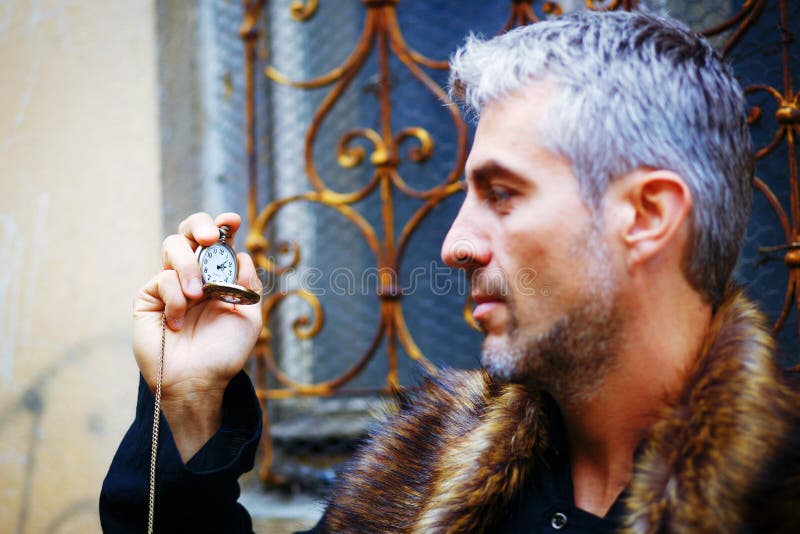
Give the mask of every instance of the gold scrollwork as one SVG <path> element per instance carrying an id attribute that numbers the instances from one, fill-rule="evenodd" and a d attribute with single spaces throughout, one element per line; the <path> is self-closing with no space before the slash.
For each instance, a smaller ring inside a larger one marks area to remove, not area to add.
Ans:
<path id="1" fill-rule="evenodd" d="M 788 158 L 789 214 L 766 182 L 757 177 L 754 182 L 754 188 L 763 194 L 777 216 L 784 233 L 784 245 L 761 247 L 758 252 L 765 253 L 770 250 L 789 249 L 783 261 L 789 270 L 788 281 L 782 309 L 773 326 L 773 332 L 777 333 L 783 328 L 794 306 L 800 310 L 800 265 L 796 260 L 796 252 L 793 248 L 800 239 L 800 176 L 798 176 L 797 141 L 798 128 L 800 124 L 799 93 L 795 93 L 792 88 L 792 65 L 790 47 L 793 40 L 789 31 L 789 13 L 787 0 L 778 0 L 779 29 L 783 34 L 781 41 L 781 54 L 783 93 L 774 87 L 764 84 L 754 84 L 745 88 L 745 94 L 750 95 L 761 91 L 772 97 L 778 106 L 773 117 L 777 126 L 773 139 L 755 153 L 758 160 L 772 154 L 785 140 Z M 727 54 L 745 32 L 760 15 L 766 4 L 765 0 L 747 0 L 739 13 L 724 23 L 723 28 L 739 25 L 723 47 L 723 54 Z M 750 111 L 748 118 L 752 120 L 751 125 L 761 117 L 761 108 L 754 106 Z M 800 370 L 800 364 L 795 369 Z"/>
<path id="2" fill-rule="evenodd" d="M 332 208 L 343 216 L 360 230 L 368 246 L 377 257 L 380 253 L 381 245 L 374 229 L 366 219 L 347 204 L 339 202 L 339 197 L 313 192 L 303 194 L 274 201 L 266 206 L 251 225 L 250 232 L 247 239 L 248 244 L 257 243 L 258 247 L 250 250 L 256 267 L 280 274 L 275 264 L 265 255 L 270 245 L 264 236 L 270 223 L 281 210 L 288 205 L 301 201 L 317 203 Z M 293 253 L 293 267 L 297 265 L 294 261 L 300 262 L 300 246 L 294 246 Z"/>
<path id="3" fill-rule="evenodd" d="M 296 269 L 301 260 L 301 249 L 299 243 L 294 241 L 290 242 L 279 242 L 278 255 L 283 256 L 292 253 L 290 260 L 280 265 L 271 257 L 266 254 L 269 248 L 269 242 L 263 235 L 251 232 L 246 239 L 246 247 L 250 252 L 253 258 L 255 265 L 265 273 L 271 276 L 282 276 L 291 270 Z"/>
<path id="4" fill-rule="evenodd" d="M 316 336 L 321 330 L 324 325 L 324 311 L 317 296 L 303 288 L 299 288 L 275 293 L 266 298 L 263 310 L 263 315 L 265 324 L 272 315 L 275 307 L 290 295 L 298 297 L 311 306 L 313 319 L 306 315 L 299 316 L 293 323 L 292 329 L 297 338 L 303 340 L 307 340 Z"/>
<path id="5" fill-rule="evenodd" d="M 277 265 L 273 273 L 275 276 L 281 276 L 290 271 L 295 269 L 299 266 L 301 259 L 301 248 L 298 242 L 294 241 L 283 241 L 278 244 L 278 256 L 284 256 L 291 253 L 291 257 L 288 262 L 287 262 L 282 265 Z"/>
<path id="6" fill-rule="evenodd" d="M 585 4 L 587 8 L 594 10 L 608 11 L 617 9 L 621 4 L 621 0 L 600 0 L 600 3 L 596 0 L 585 0 Z"/>
<path id="7" fill-rule="evenodd" d="M 756 124 L 760 119 L 762 115 L 762 109 L 758 106 L 751 106 L 747 112 L 747 121 L 748 125 L 752 126 Z"/>
<path id="8" fill-rule="evenodd" d="M 397 338 L 410 358 L 423 366 L 428 372 L 433 373 L 436 371 L 436 367 L 426 358 L 414 340 L 407 326 L 402 310 L 401 306 L 397 306 L 392 309 L 392 314 L 394 323 L 397 327 Z M 396 377 L 396 371 L 392 374 Z M 399 387 L 399 383 L 394 386 Z"/>
<path id="9" fill-rule="evenodd" d="M 413 76 L 439 100 L 443 102 L 449 101 L 442 88 L 420 69 L 420 65 L 437 69 L 447 69 L 447 62 L 434 61 L 411 49 L 404 41 L 396 19 L 395 2 L 382 1 L 378 2 L 367 2 L 367 14 L 358 43 L 343 63 L 319 77 L 303 81 L 293 80 L 270 66 L 265 71 L 265 75 L 274 82 L 302 89 L 314 89 L 333 84 L 332 88 L 315 112 L 306 134 L 305 145 L 306 174 L 315 191 L 331 191 L 317 170 L 312 149 L 322 122 L 364 65 L 369 54 L 377 48 L 380 61 L 380 80 L 390 80 L 387 49 L 392 51 Z M 377 167 L 389 167 L 393 169 L 399 164 L 395 150 L 397 139 L 391 138 L 389 90 L 389 83 L 384 81 L 378 91 L 381 111 L 381 133 L 371 129 L 361 129 L 348 132 L 340 141 L 337 150 L 337 163 L 346 168 L 356 167 L 362 163 L 366 155 L 362 147 L 351 147 L 349 143 L 357 137 L 367 137 L 375 147 L 369 159 Z M 455 106 L 448 106 L 448 110 L 454 123 L 458 137 L 456 160 L 453 169 L 448 176 L 447 182 L 457 181 L 466 158 L 466 126 Z M 402 133 L 404 139 L 411 136 L 416 137 L 421 143 L 420 148 L 411 151 L 409 155 L 414 161 L 422 161 L 430 157 L 433 147 L 433 141 L 429 133 L 410 127 Z M 352 193 L 335 193 L 350 198 Z"/>
<path id="10" fill-rule="evenodd" d="M 359 137 L 369 140 L 373 144 L 374 150 L 371 156 L 371 161 L 376 164 L 386 161 L 388 150 L 381 136 L 374 130 L 370 128 L 351 130 L 342 136 L 337 147 L 337 161 L 343 168 L 352 168 L 361 164 L 365 157 L 366 153 L 363 147 L 359 145 L 350 146 L 350 142 Z"/>
<path id="11" fill-rule="evenodd" d="M 552 16 L 559 16 L 563 14 L 563 9 L 561 5 L 556 2 L 547 1 L 542 4 L 542 11 L 546 14 Z"/>
<path id="12" fill-rule="evenodd" d="M 298 21 L 307 21 L 316 13 L 318 6 L 318 0 L 307 0 L 307 4 L 301 0 L 293 0 L 290 6 L 291 17 Z"/>
<path id="13" fill-rule="evenodd" d="M 755 154 L 756 158 L 760 159 L 773 152 L 786 136 L 787 128 L 792 126 L 782 122 L 782 110 L 792 106 L 792 102 L 788 102 L 778 90 L 770 86 L 763 84 L 753 84 L 744 89 L 745 94 L 749 95 L 760 92 L 768 94 L 776 101 L 778 108 L 775 117 L 778 127 L 771 141 L 764 146 L 758 149 Z M 762 109 L 758 106 L 752 106 L 748 113 L 748 123 L 752 125 L 762 116 Z"/>
<path id="14" fill-rule="evenodd" d="M 293 197 L 275 200 L 264 207 L 251 224 L 251 234 L 261 236 L 249 239 L 256 264 L 276 272 L 277 266 L 265 255 L 269 244 L 264 236 L 269 223 L 282 208 L 291 203 L 303 201 L 318 203 L 336 210 L 359 228 L 376 257 L 377 266 L 381 271 L 396 272 L 407 240 L 426 213 L 461 187 L 456 183 L 466 161 L 466 125 L 454 105 L 445 108 L 453 121 L 458 139 L 454 165 L 445 180 L 426 191 L 417 191 L 407 186 L 397 172 L 399 147 L 409 139 L 416 141 L 405 153 L 411 161 L 422 163 L 429 160 L 434 153 L 435 143 L 429 132 L 420 126 L 408 127 L 396 133 L 392 131 L 391 118 L 389 52 L 391 51 L 419 82 L 440 101 L 449 102 L 443 89 L 419 67 L 446 69 L 448 63 L 434 61 L 408 48 L 397 24 L 394 1 L 365 1 L 367 12 L 359 42 L 343 63 L 317 78 L 302 81 L 292 80 L 272 67 L 265 69 L 266 76 L 273 81 L 302 89 L 331 88 L 314 113 L 307 131 L 304 145 L 307 177 L 313 190 Z M 376 87 L 380 110 L 380 128 L 353 128 L 340 137 L 336 149 L 337 164 L 346 169 L 362 165 L 367 156 L 375 169 L 371 180 L 359 190 L 351 192 L 332 191 L 318 172 L 314 160 L 314 147 L 321 125 L 360 71 L 373 50 L 377 52 L 380 84 Z M 405 324 L 398 294 L 391 280 L 383 280 L 377 295 L 380 301 L 380 322 L 372 343 L 357 362 L 342 375 L 326 382 L 307 384 L 294 381 L 281 370 L 268 347 L 264 346 L 263 361 L 270 373 L 286 390 L 268 390 L 268 398 L 282 398 L 295 395 L 328 395 L 358 375 L 374 355 L 381 340 L 385 338 L 390 369 L 385 380 L 389 391 L 400 387 L 397 374 L 397 349 L 402 345 L 408 355 L 430 370 L 434 369 L 419 350 Z M 392 184 L 403 192 L 426 199 L 425 203 L 406 224 L 399 237 L 401 243 L 395 244 L 394 211 L 391 188 Z M 379 185 L 384 240 L 378 240 L 376 230 L 350 206 L 374 191 Z M 319 302 L 307 293 L 293 292 L 312 306 L 314 319 L 302 315 L 293 325 L 294 334 L 303 340 L 318 335 L 321 327 Z M 264 311 L 266 325 L 285 294 L 267 298 Z M 273 339 L 267 326 L 264 339 Z"/>
<path id="15" fill-rule="evenodd" d="M 538 18 L 535 14 L 532 8 L 533 0 L 513 0 L 512 3 L 511 10 L 506 23 L 501 32 L 506 32 L 517 26 L 522 26 L 533 23 L 538 22 Z"/>
<path id="16" fill-rule="evenodd" d="M 783 102 L 780 108 L 776 112 L 776 120 L 782 125 L 788 127 L 796 127 L 800 122 L 800 109 L 798 109 L 797 100 L 796 96 L 794 102 Z"/>
<path id="17" fill-rule="evenodd" d="M 239 33 L 240 38 L 246 41 L 250 41 L 258 39 L 259 35 L 258 28 L 258 20 L 266 0 L 244 0 L 244 14 L 242 22 L 240 26 Z"/>
<path id="18" fill-rule="evenodd" d="M 464 306 L 462 310 L 462 314 L 465 321 L 471 328 L 479 332 L 482 332 L 482 330 L 476 321 L 472 313 L 474 302 L 470 294 L 466 300 Z"/>
<path id="19" fill-rule="evenodd" d="M 400 132 L 395 138 L 395 145 L 398 146 L 406 139 L 413 138 L 419 141 L 419 147 L 409 149 L 408 155 L 411 160 L 418 163 L 422 163 L 431 157 L 434 149 L 434 142 L 432 136 L 424 129 L 420 127 L 410 127 Z"/>

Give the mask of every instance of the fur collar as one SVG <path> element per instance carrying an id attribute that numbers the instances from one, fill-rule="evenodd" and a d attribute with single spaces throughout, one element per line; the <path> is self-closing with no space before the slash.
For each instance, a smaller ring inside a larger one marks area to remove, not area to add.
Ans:
<path id="1" fill-rule="evenodd" d="M 745 528 L 753 511 L 749 509 L 761 476 L 784 445 L 792 418 L 796 416 L 797 394 L 787 386 L 777 365 L 773 338 L 766 328 L 764 317 L 740 292 L 726 301 L 716 314 L 700 356 L 689 374 L 683 392 L 652 429 L 636 462 L 626 507 L 629 511 L 626 531 L 634 533 L 667 532 L 740 532 Z"/>
<path id="2" fill-rule="evenodd" d="M 324 532 L 405 532 L 424 533 L 485 531 L 499 518 L 512 497 L 523 487 L 548 443 L 542 394 L 518 385 L 497 385 L 483 371 L 444 371 L 429 379 L 420 391 L 400 396 L 392 407 L 392 415 L 373 432 L 337 485 L 321 526 Z M 773 357 L 774 345 L 760 312 L 739 293 L 735 293 L 718 309 L 696 365 L 688 374 L 684 391 L 652 428 L 638 455 L 626 505 L 626 532 L 741 532 L 750 521 L 754 491 L 785 444 L 790 418 L 796 414 L 797 394 L 785 384 Z"/>

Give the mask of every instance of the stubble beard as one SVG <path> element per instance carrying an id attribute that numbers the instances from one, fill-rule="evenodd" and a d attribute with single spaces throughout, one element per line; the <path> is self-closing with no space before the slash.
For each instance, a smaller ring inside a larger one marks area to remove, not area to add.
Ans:
<path id="1" fill-rule="evenodd" d="M 577 250 L 577 254 L 587 257 L 590 272 L 585 287 L 561 316 L 556 319 L 547 331 L 535 333 L 526 332 L 520 324 L 515 301 L 511 292 L 506 300 L 510 316 L 508 334 L 500 338 L 487 338 L 483 345 L 482 364 L 489 374 L 500 381 L 518 383 L 547 391 L 562 405 L 583 403 L 591 400 L 604 384 L 606 377 L 615 365 L 623 314 L 619 305 L 619 290 L 610 267 L 609 256 L 599 237 L 591 237 L 589 243 Z"/>

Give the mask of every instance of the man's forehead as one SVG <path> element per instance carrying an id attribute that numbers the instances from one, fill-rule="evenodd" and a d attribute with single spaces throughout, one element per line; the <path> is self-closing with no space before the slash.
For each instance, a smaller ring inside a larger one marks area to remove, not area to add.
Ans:
<path id="1" fill-rule="evenodd" d="M 503 138 L 512 143 L 523 138 L 539 138 L 545 122 L 552 120 L 549 111 L 552 105 L 555 88 L 551 83 L 539 81 L 524 86 L 486 104 L 482 110 L 477 125 L 473 142 L 473 150 L 480 149 L 480 144 L 487 140 L 494 141 Z"/>
<path id="2" fill-rule="evenodd" d="M 517 91 L 490 103 L 484 108 L 477 126 L 473 143 L 466 164 L 467 175 L 476 170 L 484 168 L 496 169 L 502 166 L 511 169 L 528 164 L 531 158 L 538 159 L 560 157 L 549 149 L 543 134 L 549 130 L 546 123 L 552 120 L 549 110 L 553 88 L 548 84 L 538 83 L 533 85 L 526 86 L 524 90 Z"/>

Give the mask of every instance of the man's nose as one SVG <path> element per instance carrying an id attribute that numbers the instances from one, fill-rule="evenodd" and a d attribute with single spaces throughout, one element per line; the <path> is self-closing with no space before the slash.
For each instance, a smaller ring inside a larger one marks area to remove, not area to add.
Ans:
<path id="1" fill-rule="evenodd" d="M 491 258 L 491 252 L 487 236 L 480 226 L 480 221 L 475 214 L 470 213 L 465 202 L 451 226 L 444 240 L 441 251 L 441 256 L 444 262 L 450 267 L 470 270 L 488 265 Z"/>

